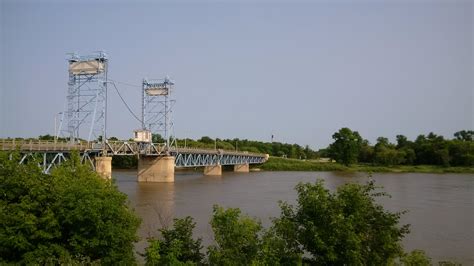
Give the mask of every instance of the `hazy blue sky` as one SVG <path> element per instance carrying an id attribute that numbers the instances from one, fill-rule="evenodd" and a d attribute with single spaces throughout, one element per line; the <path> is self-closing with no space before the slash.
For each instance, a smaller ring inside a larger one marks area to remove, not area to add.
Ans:
<path id="1" fill-rule="evenodd" d="M 393 140 L 396 134 L 404 134 L 411 138 L 430 131 L 450 137 L 455 131 L 474 128 L 473 33 L 473 1 L 358 1 L 279 3 L 265 1 L 255 4 L 237 1 L 192 3 L 111 2 L 94 3 L 90 1 L 67 3 L 56 1 L 0 1 L 1 16 L 0 91 L 0 137 L 13 136 L 29 137 L 54 132 L 54 115 L 63 110 L 67 89 L 67 68 L 66 53 L 74 51 L 84 54 L 102 49 L 110 55 L 109 78 L 139 85 L 143 77 L 156 78 L 169 74 L 176 82 L 175 130 L 178 137 L 199 137 L 205 135 L 223 138 L 245 138 L 269 141 L 272 132 L 277 140 L 320 148 L 330 143 L 332 134 L 341 127 L 348 127 L 359 132 L 373 143 L 378 136 L 386 136 Z M 110 92 L 108 135 L 128 138 L 139 125 L 128 113 L 115 93 Z M 140 109 L 140 89 L 119 85 L 120 90 L 137 114 Z"/>

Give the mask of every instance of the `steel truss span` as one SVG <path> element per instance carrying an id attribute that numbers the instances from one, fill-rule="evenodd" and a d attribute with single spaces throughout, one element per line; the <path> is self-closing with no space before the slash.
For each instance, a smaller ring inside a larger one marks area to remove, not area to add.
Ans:
<path id="1" fill-rule="evenodd" d="M 260 164 L 266 161 L 265 157 L 260 156 L 229 154 L 211 154 L 189 153 L 181 153 L 177 152 L 179 153 L 172 154 L 175 158 L 175 167 L 195 167 L 217 165 L 231 165 L 254 164 Z"/>
<path id="2" fill-rule="evenodd" d="M 197 167 L 217 165 L 228 165 L 259 164 L 263 163 L 268 159 L 267 155 L 254 153 L 229 151 L 210 149 L 200 149 L 173 147 L 167 148 L 165 143 L 145 143 L 130 141 L 105 141 L 104 143 L 92 142 L 82 142 L 74 143 L 68 142 L 29 140 L 31 141 L 0 140 L 0 151 L 18 151 L 21 155 L 20 163 L 24 163 L 33 159 L 42 168 L 44 173 L 50 173 L 51 169 L 67 160 L 73 151 L 80 153 L 82 163 L 90 164 L 93 169 L 95 169 L 93 161 L 94 157 L 99 156 L 175 156 L 175 167 Z"/>
<path id="3" fill-rule="evenodd" d="M 56 152 L 40 151 L 38 152 L 29 152 L 21 153 L 21 155 L 19 163 L 22 164 L 32 161 L 37 163 L 39 168 L 41 168 L 43 173 L 49 174 L 54 167 L 63 163 L 69 160 L 70 152 Z M 96 152 L 91 152 L 88 151 L 80 153 L 81 163 L 89 165 L 95 171 L 95 165 L 93 161 L 93 158 L 98 155 Z"/>

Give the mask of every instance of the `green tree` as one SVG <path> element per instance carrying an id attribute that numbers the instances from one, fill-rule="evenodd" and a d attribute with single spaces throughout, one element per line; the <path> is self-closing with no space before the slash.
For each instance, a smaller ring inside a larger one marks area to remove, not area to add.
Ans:
<path id="1" fill-rule="evenodd" d="M 257 256 L 260 248 L 261 242 L 259 234 L 262 229 L 261 224 L 255 220 L 247 216 L 241 215 L 241 210 L 234 208 L 224 209 L 216 205 L 213 208 L 213 215 L 210 223 L 213 230 L 216 244 L 208 247 L 209 264 L 214 265 L 250 265 L 257 260 Z"/>
<path id="2" fill-rule="evenodd" d="M 204 137 L 200 137 L 202 138 L 197 141 L 207 144 L 214 144 L 215 140 L 207 136 L 202 136 Z"/>
<path id="3" fill-rule="evenodd" d="M 396 137 L 397 143 L 396 148 L 399 149 L 406 147 L 410 147 L 414 144 L 412 142 L 408 140 L 406 136 L 402 135 L 397 135 Z"/>
<path id="4" fill-rule="evenodd" d="M 408 233 L 408 225 L 398 226 L 401 213 L 392 213 L 384 210 L 382 206 L 376 203 L 375 198 L 386 194 L 375 191 L 376 187 L 372 181 L 364 185 L 356 184 L 346 184 L 339 187 L 336 192 L 332 193 L 323 186 L 324 181 L 320 180 L 314 184 L 306 183 L 300 183 L 295 187 L 298 193 L 297 206 L 294 207 L 286 203 L 281 203 L 281 217 L 274 222 L 288 225 L 285 234 L 280 234 L 294 251 L 300 253 L 305 252 L 311 255 L 308 259 L 309 264 L 326 265 L 382 265 L 404 253 L 400 242 L 404 235 Z"/>
<path id="5" fill-rule="evenodd" d="M 150 244 L 146 251 L 145 256 L 147 265 L 189 265 L 200 264 L 205 256 L 201 253 L 202 243 L 201 245 L 202 240 L 199 238 L 195 240 L 193 238 L 193 230 L 196 224 L 190 216 L 180 219 L 174 219 L 173 229 L 161 229 L 161 239 L 149 239 Z"/>
<path id="6" fill-rule="evenodd" d="M 368 163 L 372 163 L 374 159 L 374 149 L 370 144 L 368 140 L 363 140 L 360 146 L 358 157 L 358 161 L 361 162 Z"/>
<path id="7" fill-rule="evenodd" d="M 470 130 L 462 130 L 455 133 L 454 134 L 455 138 L 462 141 L 473 141 L 474 139 L 474 131 Z"/>
<path id="8" fill-rule="evenodd" d="M 40 140 L 46 140 L 51 141 L 55 139 L 55 137 L 48 134 L 44 135 L 41 135 L 37 138 Z"/>
<path id="9" fill-rule="evenodd" d="M 427 136 L 421 135 L 418 136 L 414 144 L 414 148 L 416 155 L 416 164 L 427 164 L 436 165 L 449 166 L 450 156 L 449 157 L 448 142 L 441 136 L 439 136 L 431 132 Z"/>
<path id="10" fill-rule="evenodd" d="M 413 250 L 412 252 L 403 255 L 400 260 L 403 266 L 427 266 L 431 265 L 431 259 L 427 256 L 425 252 L 421 250 Z"/>
<path id="11" fill-rule="evenodd" d="M 152 134 L 152 142 L 155 143 L 163 143 L 167 141 L 159 134 Z"/>
<path id="12" fill-rule="evenodd" d="M 357 131 L 353 131 L 348 128 L 341 128 L 338 132 L 334 133 L 332 137 L 335 141 L 329 146 L 329 153 L 331 158 L 345 165 L 349 165 L 357 162 L 357 159 L 362 141 L 361 137 Z"/>
<path id="13" fill-rule="evenodd" d="M 33 159 L 26 165 L 18 165 L 18 154 L 13 156 L 13 160 L 9 160 L 7 154 L 0 152 L 0 219 L 2 223 L 0 230 L 0 263 L 40 264 L 81 260 L 98 261 L 102 264 L 109 265 L 121 263 L 126 264 L 134 264 L 133 243 L 137 240 L 136 231 L 139 225 L 139 219 L 127 206 L 127 197 L 116 188 L 111 182 L 100 177 L 87 166 L 80 163 L 79 154 L 73 154 L 68 161 L 53 171 L 51 175 L 44 175 Z"/>
<path id="14" fill-rule="evenodd" d="M 455 166 L 474 166 L 474 141 L 468 141 L 456 140 L 458 139 L 450 141 L 450 142 L 448 146 L 450 159 L 450 164 L 454 165 Z"/>
<path id="15" fill-rule="evenodd" d="M 395 148 L 395 145 L 391 144 L 387 138 L 383 137 L 379 137 L 376 144 L 374 148 L 375 153 L 374 160 L 375 164 L 386 165 L 397 165 L 403 163 L 405 159 L 405 153 L 400 151 Z"/>

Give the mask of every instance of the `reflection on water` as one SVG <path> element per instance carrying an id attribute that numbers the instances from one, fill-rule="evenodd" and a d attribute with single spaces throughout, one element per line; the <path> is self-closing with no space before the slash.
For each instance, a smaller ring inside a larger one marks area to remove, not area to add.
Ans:
<path id="1" fill-rule="evenodd" d="M 136 171 L 114 171 L 113 175 L 120 190 L 128 195 L 132 205 L 143 221 L 139 233 L 142 238 L 136 249 L 142 251 L 146 244 L 146 237 L 154 236 L 161 226 L 172 225 L 172 217 L 192 216 L 197 223 L 195 234 L 203 238 L 204 245 L 210 244 L 212 233 L 209 224 L 213 203 L 228 207 L 237 207 L 250 216 L 258 217 L 266 227 L 270 224 L 270 217 L 279 216 L 278 200 L 294 203 L 296 196 L 294 186 L 299 182 L 313 182 L 318 178 L 324 179 L 328 188 L 334 190 L 337 186 L 349 182 L 364 182 L 368 180 L 366 174 L 322 172 L 263 172 L 241 173 L 225 172 L 222 177 L 204 176 L 200 173 L 186 172 L 176 172 L 175 183 L 136 183 Z M 411 232 L 404 240 L 403 244 L 408 251 L 416 248 L 426 250 L 430 256 L 436 260 L 456 259 L 466 265 L 474 265 L 474 245 L 473 210 L 474 176 L 467 174 L 373 174 L 377 185 L 383 186 L 392 197 L 379 200 L 390 211 L 410 211 L 402 217 L 402 223 L 411 223 Z"/>

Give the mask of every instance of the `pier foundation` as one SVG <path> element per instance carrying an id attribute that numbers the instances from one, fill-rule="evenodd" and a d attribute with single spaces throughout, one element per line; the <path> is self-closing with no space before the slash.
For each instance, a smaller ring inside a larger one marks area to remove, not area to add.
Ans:
<path id="1" fill-rule="evenodd" d="M 234 165 L 234 172 L 247 173 L 249 172 L 249 164 L 243 164 L 239 165 Z"/>
<path id="2" fill-rule="evenodd" d="M 138 159 L 138 175 L 137 173 L 138 182 L 174 182 L 175 161 L 175 157 L 171 156 L 143 156 Z"/>
<path id="3" fill-rule="evenodd" d="M 212 165 L 210 166 L 205 166 L 204 169 L 204 175 L 213 176 L 218 176 L 222 175 L 222 166 L 220 165 Z"/>
<path id="4" fill-rule="evenodd" d="M 106 179 L 111 179 L 112 167 L 112 157 L 101 157 L 97 156 L 99 157 L 95 157 L 95 164 L 96 172 L 101 176 Z"/>

